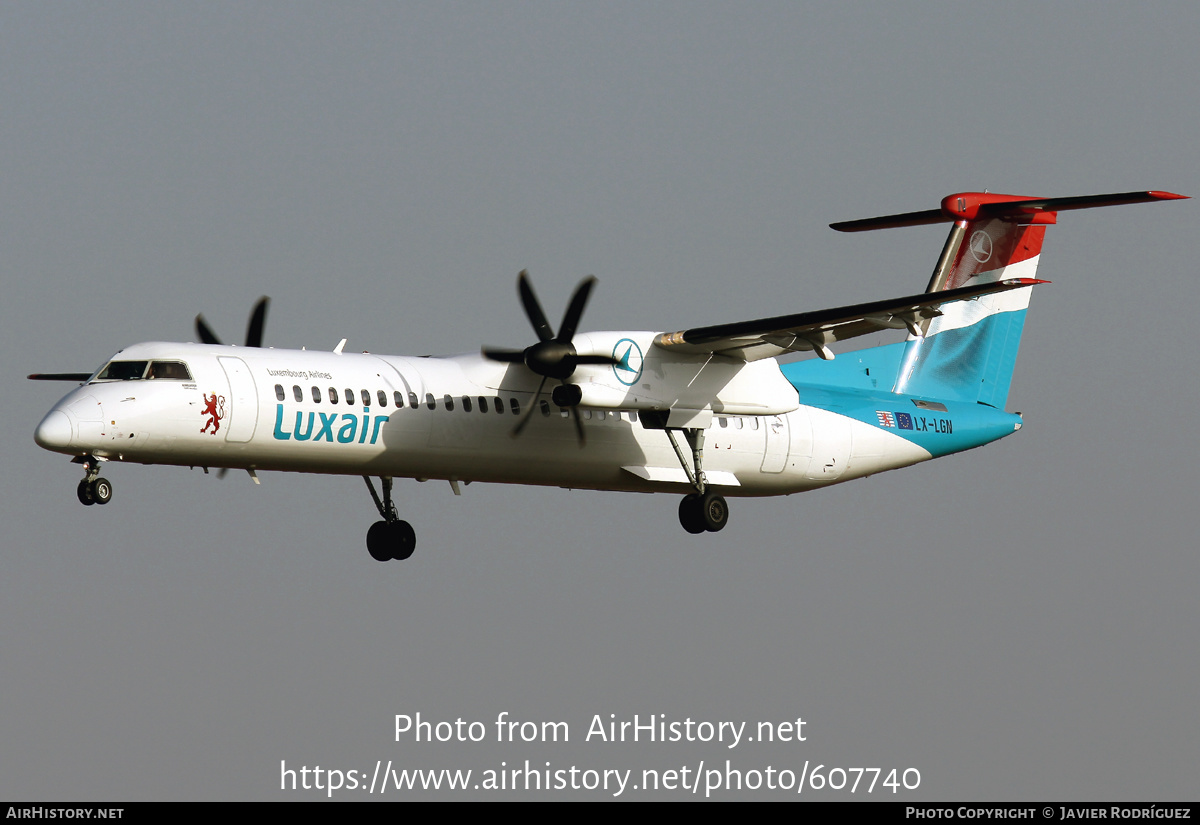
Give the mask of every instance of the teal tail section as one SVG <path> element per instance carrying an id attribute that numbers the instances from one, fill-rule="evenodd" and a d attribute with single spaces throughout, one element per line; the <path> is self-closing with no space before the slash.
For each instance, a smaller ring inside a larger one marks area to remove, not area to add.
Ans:
<path id="1" fill-rule="evenodd" d="M 916 396 L 977 402 L 1001 409 L 1005 406 L 1013 375 L 1027 310 L 1022 308 L 994 312 L 965 326 L 929 333 L 925 337 L 906 340 L 896 375 L 894 391 Z"/>
<path id="2" fill-rule="evenodd" d="M 909 336 L 908 340 L 839 355 L 835 360 L 813 359 L 786 365 L 785 374 L 793 383 L 902 394 L 920 398 L 961 401 L 985 404 L 1002 410 L 1005 405 L 1014 371 L 1027 309 L 1028 293 L 1033 287 L 1026 287 L 1000 297 L 1017 306 L 1007 309 L 981 299 L 944 305 L 943 316 L 935 319 L 924 336 Z M 938 323 L 947 319 L 950 329 L 938 329 Z"/>

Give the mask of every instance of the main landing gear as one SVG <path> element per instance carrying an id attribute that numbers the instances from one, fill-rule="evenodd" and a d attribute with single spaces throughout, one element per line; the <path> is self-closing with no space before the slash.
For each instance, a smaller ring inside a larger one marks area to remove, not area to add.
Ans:
<path id="1" fill-rule="evenodd" d="M 401 560 L 409 558 L 415 549 L 415 532 L 409 523 L 400 519 L 392 499 L 392 477 L 386 476 L 381 477 L 383 496 L 381 501 L 369 476 L 363 476 L 376 506 L 383 520 L 374 523 L 368 531 L 366 539 L 367 547 L 371 557 L 379 561 L 385 561 L 393 559 Z"/>
<path id="2" fill-rule="evenodd" d="M 679 503 L 679 521 L 686 531 L 692 534 L 698 534 L 704 532 L 717 532 L 726 525 L 728 517 L 728 506 L 725 498 L 710 491 L 702 495 L 694 493 L 686 495 Z"/>
<path id="3" fill-rule="evenodd" d="M 89 506 L 95 504 L 106 504 L 111 500 L 113 493 L 112 484 L 106 479 L 98 476 L 99 463 L 94 457 L 89 457 L 82 461 L 85 471 L 85 477 L 77 487 L 77 497 L 82 504 Z"/>
<path id="4" fill-rule="evenodd" d="M 727 502 L 724 497 L 708 489 L 703 468 L 703 450 L 704 430 L 699 428 L 686 428 L 682 429 L 692 453 L 692 461 L 690 466 L 675 436 L 675 429 L 666 428 L 666 432 L 682 467 L 696 492 L 687 495 L 681 500 L 678 512 L 680 523 L 687 532 L 694 534 L 705 532 L 718 532 L 727 524 L 729 511 Z"/>

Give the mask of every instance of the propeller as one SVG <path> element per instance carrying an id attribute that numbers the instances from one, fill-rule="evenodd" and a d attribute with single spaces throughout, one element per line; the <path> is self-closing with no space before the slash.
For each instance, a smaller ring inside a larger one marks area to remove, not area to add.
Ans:
<path id="1" fill-rule="evenodd" d="M 588 275 L 575 289 L 556 335 L 549 324 L 533 289 L 527 271 L 523 270 L 518 275 L 517 285 L 519 296 L 526 315 L 540 340 L 522 351 L 484 347 L 481 354 L 488 359 L 504 363 L 520 363 L 542 378 L 529 404 L 512 431 L 514 437 L 519 435 L 528 422 L 548 381 L 555 378 L 564 386 L 579 365 L 609 365 L 618 363 L 617 359 L 608 355 L 579 355 L 572 341 L 596 278 Z M 569 405 L 580 445 L 585 443 L 583 427 L 576 406 L 577 402 Z"/>
<path id="2" fill-rule="evenodd" d="M 91 373 L 40 373 L 38 374 L 31 374 L 26 377 L 31 380 L 66 381 L 81 383 L 85 382 L 91 377 Z"/>
<path id="3" fill-rule="evenodd" d="M 269 300 L 268 296 L 263 296 L 256 303 L 250 317 L 246 333 L 245 346 L 258 348 L 262 347 L 263 334 Z M 205 321 L 202 314 L 198 314 L 195 319 L 196 332 L 202 343 L 219 345 L 222 343 Z"/>

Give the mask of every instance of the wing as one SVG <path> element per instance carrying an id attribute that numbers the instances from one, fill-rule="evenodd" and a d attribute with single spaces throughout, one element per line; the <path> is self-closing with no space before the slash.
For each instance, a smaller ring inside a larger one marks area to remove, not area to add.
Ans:
<path id="1" fill-rule="evenodd" d="M 1021 278 L 850 306 L 736 323 L 697 328 L 657 335 L 655 345 L 666 350 L 690 353 L 713 353 L 748 361 L 777 356 L 785 353 L 814 351 L 823 359 L 834 358 L 828 344 L 886 329 L 907 329 L 913 335 L 922 335 L 919 324 L 940 314 L 942 305 L 1048 282 L 1042 280 Z"/>

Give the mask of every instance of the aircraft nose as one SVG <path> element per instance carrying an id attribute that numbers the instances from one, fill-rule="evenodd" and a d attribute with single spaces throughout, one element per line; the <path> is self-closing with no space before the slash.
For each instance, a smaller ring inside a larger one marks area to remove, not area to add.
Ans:
<path id="1" fill-rule="evenodd" d="M 39 424 L 35 432 L 35 440 L 38 445 L 49 450 L 62 450 L 70 447 L 73 436 L 73 428 L 70 420 L 64 412 L 57 410 L 51 410 Z"/>

